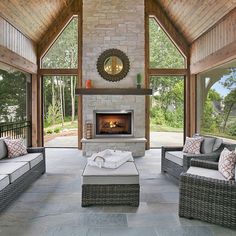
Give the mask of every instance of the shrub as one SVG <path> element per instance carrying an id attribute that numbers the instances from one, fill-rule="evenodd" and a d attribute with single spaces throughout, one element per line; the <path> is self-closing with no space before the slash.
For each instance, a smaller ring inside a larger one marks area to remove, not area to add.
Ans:
<path id="1" fill-rule="evenodd" d="M 56 133 L 58 133 L 62 130 L 58 127 L 54 129 L 55 134 Z"/>
<path id="2" fill-rule="evenodd" d="M 47 130 L 47 134 L 52 134 L 53 132 L 53 130 L 49 129 Z"/>
<path id="3" fill-rule="evenodd" d="M 228 132 L 226 132 L 233 136 L 236 136 L 236 123 L 234 123 L 230 125 L 228 129 Z"/>

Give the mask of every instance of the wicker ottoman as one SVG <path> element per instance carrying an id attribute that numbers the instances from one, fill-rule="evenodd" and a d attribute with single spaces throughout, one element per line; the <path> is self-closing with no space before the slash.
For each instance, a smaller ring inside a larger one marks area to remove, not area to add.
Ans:
<path id="1" fill-rule="evenodd" d="M 82 205 L 83 207 L 91 205 L 124 205 L 139 206 L 139 194 L 140 190 L 139 181 L 139 174 L 136 167 L 134 162 L 127 162 L 116 169 L 100 168 L 92 166 L 86 165 L 83 172 L 82 177 Z"/>

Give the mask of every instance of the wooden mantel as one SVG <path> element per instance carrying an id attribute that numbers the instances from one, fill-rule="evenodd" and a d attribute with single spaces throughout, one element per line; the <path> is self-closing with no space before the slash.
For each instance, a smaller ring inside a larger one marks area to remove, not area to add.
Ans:
<path id="1" fill-rule="evenodd" d="M 141 89 L 133 88 L 89 88 L 91 89 L 83 88 L 78 88 L 80 89 L 76 89 L 75 94 L 78 95 L 152 95 L 152 89 L 148 89 L 140 88 Z"/>

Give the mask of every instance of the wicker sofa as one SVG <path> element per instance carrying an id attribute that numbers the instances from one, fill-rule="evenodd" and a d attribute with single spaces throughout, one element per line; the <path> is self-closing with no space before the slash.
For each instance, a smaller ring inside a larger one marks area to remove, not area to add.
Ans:
<path id="1" fill-rule="evenodd" d="M 216 224 L 236 229 L 236 183 L 234 179 L 229 181 L 224 178 L 218 170 L 218 163 L 209 161 L 194 160 L 194 158 L 191 162 L 191 166 L 187 172 L 181 174 L 180 179 L 180 188 L 179 211 L 179 216 L 182 217 L 197 219 Z"/>
<path id="2" fill-rule="evenodd" d="M 221 151 L 226 147 L 230 150 L 234 150 L 236 146 L 236 144 L 234 144 L 224 143 L 221 139 L 213 137 L 206 136 L 202 136 L 204 140 L 202 143 L 201 148 L 201 154 L 195 154 L 183 153 L 183 147 L 167 147 L 163 146 L 162 149 L 161 169 L 162 173 L 167 173 L 172 176 L 178 179 L 180 178 L 180 174 L 187 171 L 190 166 L 191 159 L 196 159 L 212 161 L 217 162 L 219 159 Z"/>
<path id="3" fill-rule="evenodd" d="M 28 148 L 27 150 L 28 154 L 19 157 L 8 159 L 7 156 L 7 150 L 3 139 L 0 139 L 0 152 L 1 156 L 0 165 L 0 212 L 5 208 L 17 197 L 32 183 L 44 173 L 45 173 L 45 148 Z"/>

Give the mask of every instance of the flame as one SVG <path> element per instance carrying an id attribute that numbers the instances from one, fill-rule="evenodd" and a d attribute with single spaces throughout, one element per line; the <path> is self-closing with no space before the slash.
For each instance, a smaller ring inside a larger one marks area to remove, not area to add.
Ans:
<path id="1" fill-rule="evenodd" d="M 110 128 L 115 128 L 116 126 L 116 122 L 110 121 L 109 124 Z"/>

